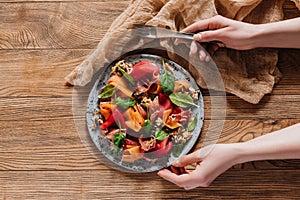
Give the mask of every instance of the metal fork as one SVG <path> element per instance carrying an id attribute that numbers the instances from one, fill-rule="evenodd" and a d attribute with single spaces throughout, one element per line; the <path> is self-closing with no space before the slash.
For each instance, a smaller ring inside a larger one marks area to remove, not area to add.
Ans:
<path id="1" fill-rule="evenodd" d="M 172 31 L 168 29 L 161 28 L 148 25 L 140 24 L 134 24 L 133 26 L 134 30 L 133 32 L 135 35 L 144 37 L 156 39 L 159 38 L 173 38 L 182 39 L 193 40 L 193 33 L 184 33 L 173 31 Z"/>

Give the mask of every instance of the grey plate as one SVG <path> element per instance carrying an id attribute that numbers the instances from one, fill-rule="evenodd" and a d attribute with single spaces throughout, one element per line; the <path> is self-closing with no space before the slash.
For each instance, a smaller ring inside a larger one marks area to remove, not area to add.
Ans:
<path id="1" fill-rule="evenodd" d="M 86 117 L 88 129 L 89 134 L 93 142 L 99 150 L 106 158 L 113 163 L 106 163 L 114 167 L 114 166 L 118 169 L 133 172 L 151 172 L 156 171 L 169 166 L 178 158 L 173 156 L 172 154 L 159 159 L 154 162 L 143 159 L 138 160 L 133 163 L 127 163 L 121 161 L 122 156 L 122 152 L 115 154 L 112 148 L 113 144 L 100 133 L 100 128 L 98 127 L 95 129 L 91 128 L 94 122 L 95 116 L 93 112 L 99 110 L 98 101 L 98 90 L 102 88 L 107 82 L 110 76 L 111 68 L 117 62 L 112 62 L 104 71 L 97 80 L 91 91 L 89 95 L 87 109 Z M 184 146 L 183 150 L 179 157 L 186 154 L 190 151 L 197 141 L 200 135 L 204 117 L 204 107 L 202 94 L 200 92 L 199 97 L 198 104 L 200 107 L 192 110 L 194 116 L 196 116 L 198 124 L 194 130 L 192 136 Z M 170 60 L 164 58 L 166 63 L 167 62 L 173 67 L 174 71 L 175 80 L 186 80 L 193 88 L 198 90 L 199 88 L 194 79 L 184 68 L 180 66 L 176 63 Z M 126 61 L 133 64 L 146 60 L 154 63 L 162 69 L 163 69 L 162 62 L 161 64 L 162 57 L 154 55 L 146 54 L 136 54 L 122 58 Z"/>

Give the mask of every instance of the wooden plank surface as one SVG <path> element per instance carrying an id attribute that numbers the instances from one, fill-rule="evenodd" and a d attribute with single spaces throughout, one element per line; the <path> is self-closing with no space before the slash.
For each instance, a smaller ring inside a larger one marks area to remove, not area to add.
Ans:
<path id="1" fill-rule="evenodd" d="M 68 3 L 62 2 L 10 3 L 0 3 L 0 17 L 1 21 L 0 26 L 0 49 L 45 49 L 49 48 L 53 49 L 64 48 L 94 48 L 98 43 L 105 33 L 114 19 L 123 11 L 128 4 L 128 1 L 116 1 L 113 0 L 105 2 L 72 2 Z"/>
<path id="2" fill-rule="evenodd" d="M 300 195 L 298 191 L 300 183 L 300 178 L 297 171 L 291 170 L 282 171 L 278 170 L 230 170 L 221 176 L 208 188 L 200 188 L 190 191 L 185 191 L 158 177 L 155 173 L 147 174 L 137 174 L 133 175 L 111 170 L 95 170 L 93 171 L 50 171 L 46 172 L 42 171 L 4 172 L 0 172 L 0 177 L 4 184 L 0 185 L 1 194 L 3 199 L 75 199 L 107 199 L 247 199 L 267 199 L 284 199 L 299 199 Z"/>
<path id="3" fill-rule="evenodd" d="M 277 160 L 253 162 L 237 165 L 221 176 L 208 188 L 200 188 L 190 191 L 185 191 L 159 178 L 155 173 L 141 174 L 129 174 L 109 169 L 82 144 L 75 127 L 72 114 L 72 98 L 73 88 L 65 85 L 64 77 L 87 56 L 102 38 L 112 21 L 123 11 L 130 1 L 126 0 L 88 0 L 84 1 L 64 0 L 55 1 L 45 0 L 0 0 L 0 143 L 0 198 L 5 199 L 246 199 L 300 199 L 300 175 L 300 160 Z M 285 49 L 280 51 L 278 67 L 282 74 L 281 81 L 276 85 L 272 94 L 266 96 L 259 105 L 251 105 L 232 95 L 227 96 L 227 115 L 219 141 L 221 143 L 243 142 L 259 136 L 300 122 L 300 50 Z M 206 116 L 202 133 L 204 136 L 211 121 L 209 92 L 203 90 Z M 284 7 L 286 19 L 300 16 L 299 12 L 291 1 L 286 1 Z M 220 111 L 224 108 L 220 104 L 216 109 Z"/>

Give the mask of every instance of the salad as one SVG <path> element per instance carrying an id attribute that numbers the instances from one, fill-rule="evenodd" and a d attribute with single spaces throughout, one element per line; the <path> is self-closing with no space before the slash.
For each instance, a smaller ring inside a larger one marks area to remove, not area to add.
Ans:
<path id="1" fill-rule="evenodd" d="M 162 59 L 162 69 L 153 62 L 145 60 L 133 64 L 123 60 L 119 61 L 112 67 L 110 76 L 106 84 L 98 92 L 98 100 L 99 110 L 93 114 L 99 115 L 98 120 L 101 133 L 106 138 L 111 141 L 111 147 L 116 155 L 122 153 L 122 162 L 132 163 L 138 160 L 143 159 L 154 161 L 158 159 L 172 154 L 175 157 L 180 156 L 182 149 L 192 136 L 194 130 L 197 124 L 197 117 L 193 116 L 192 109 L 200 108 L 197 104 L 200 91 L 191 87 L 189 83 L 183 80 L 176 80 L 171 66 Z"/>

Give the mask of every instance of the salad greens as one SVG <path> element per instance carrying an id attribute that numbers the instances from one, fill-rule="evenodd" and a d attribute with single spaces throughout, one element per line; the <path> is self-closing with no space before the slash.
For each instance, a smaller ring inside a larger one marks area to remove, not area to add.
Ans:
<path id="1" fill-rule="evenodd" d="M 199 107 L 199 106 L 195 104 L 192 97 L 186 94 L 182 93 L 171 93 L 169 97 L 172 102 L 173 103 L 178 106 L 183 108 L 187 108 L 191 106 Z"/>
<path id="2" fill-rule="evenodd" d="M 125 140 L 125 136 L 121 133 L 118 133 L 114 135 L 113 144 L 114 142 L 114 151 L 115 153 L 118 152 L 119 148 L 123 145 Z"/>
<path id="3" fill-rule="evenodd" d="M 190 132 L 194 130 L 197 124 L 197 119 L 195 116 L 194 119 L 188 123 L 187 130 Z"/>
<path id="4" fill-rule="evenodd" d="M 167 136 L 168 138 L 168 132 L 167 134 L 164 130 L 160 130 L 156 132 L 155 135 L 155 139 L 160 140 L 158 141 L 162 141 L 166 139 Z"/>
<path id="5" fill-rule="evenodd" d="M 162 61 L 164 69 L 164 73 L 161 77 L 160 80 L 160 84 L 164 93 L 169 94 L 173 92 L 175 84 L 174 76 L 167 70 L 166 69 L 166 65 L 164 61 L 164 59 L 162 59 Z"/>
<path id="6" fill-rule="evenodd" d="M 136 104 L 136 100 L 129 98 L 125 98 L 117 97 L 115 101 L 116 105 L 124 109 L 126 109 L 130 107 L 130 106 L 134 106 Z"/>
<path id="7" fill-rule="evenodd" d="M 106 85 L 103 89 L 102 91 L 98 96 L 98 98 L 108 98 L 113 96 L 111 95 L 113 95 L 115 91 L 115 87 L 114 87 L 110 85 Z"/>
<path id="8" fill-rule="evenodd" d="M 122 74 L 125 78 L 126 79 L 128 80 L 130 84 L 134 86 L 135 84 L 135 82 L 132 76 L 129 74 L 123 69 L 118 65 L 117 64 L 118 69 Z"/>

